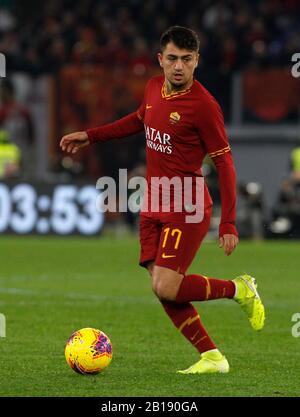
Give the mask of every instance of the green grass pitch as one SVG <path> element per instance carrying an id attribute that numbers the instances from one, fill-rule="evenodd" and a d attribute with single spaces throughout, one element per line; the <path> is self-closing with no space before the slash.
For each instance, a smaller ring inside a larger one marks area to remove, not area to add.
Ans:
<path id="1" fill-rule="evenodd" d="M 241 242 L 233 255 L 226 258 L 215 242 L 204 243 L 189 271 L 209 276 L 230 279 L 243 272 L 248 272 L 257 278 L 260 293 L 265 303 L 267 319 L 264 330 L 258 334 L 253 331 L 239 306 L 231 300 L 219 300 L 195 304 L 208 331 L 232 366 L 228 375 L 178 375 L 175 371 L 189 366 L 198 360 L 197 352 L 174 327 L 153 295 L 147 273 L 137 265 L 139 252 L 138 238 L 128 237 L 120 240 L 106 237 L 89 239 L 75 238 L 1 237 L 0 242 L 0 312 L 6 316 L 6 338 L 0 338 L 0 396 L 103 396 L 122 397 L 145 396 L 149 397 L 170 396 L 300 396 L 300 339 L 292 336 L 292 315 L 300 311 L 300 242 Z M 71 333 L 83 327 L 96 327 L 108 334 L 113 342 L 114 355 L 111 365 L 103 373 L 92 376 L 78 375 L 69 368 L 64 359 L 64 346 Z"/>

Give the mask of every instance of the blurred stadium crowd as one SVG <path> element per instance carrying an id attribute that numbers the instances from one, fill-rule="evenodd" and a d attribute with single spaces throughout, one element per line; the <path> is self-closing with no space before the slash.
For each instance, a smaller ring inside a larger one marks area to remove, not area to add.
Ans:
<path id="1" fill-rule="evenodd" d="M 42 3 L 37 0 L 28 0 L 25 8 L 22 1 L 4 0 L 9 7 L 0 9 L 0 50 L 7 56 L 9 69 L 25 71 L 33 75 L 58 72 L 65 64 L 76 63 L 93 63 L 131 68 L 138 73 L 155 63 L 160 35 L 168 26 L 179 23 L 195 29 L 199 33 L 201 44 L 201 59 L 199 67 L 202 82 L 215 94 L 224 109 L 225 118 L 228 114 L 228 79 L 234 71 L 255 66 L 263 67 L 289 64 L 291 55 L 296 52 L 300 41 L 300 30 L 299 25 L 300 13 L 299 2 L 295 0 L 230 0 L 226 1 L 214 0 L 204 0 L 199 2 L 172 0 L 149 0 L 145 2 L 138 0 L 130 0 L 126 2 L 119 0 L 80 0 L 75 2 L 68 0 L 54 0 Z"/>
<path id="2" fill-rule="evenodd" d="M 0 0 L 0 52 L 6 56 L 8 73 L 24 73 L 33 82 L 31 90 L 35 90 L 35 80 L 49 75 L 53 80 L 54 109 L 51 122 L 52 142 L 48 147 L 49 159 L 49 170 L 54 173 L 68 172 L 72 179 L 88 179 L 92 181 L 101 175 L 117 176 L 118 167 L 126 167 L 133 172 L 143 172 L 144 154 L 144 143 L 140 136 L 120 142 L 104 144 L 101 148 L 83 153 L 72 161 L 60 154 L 58 147 L 58 141 L 62 134 L 111 121 L 135 110 L 140 102 L 146 80 L 151 76 L 159 72 L 156 55 L 159 49 L 159 40 L 162 33 L 169 26 L 179 24 L 193 28 L 199 34 L 201 59 L 196 76 L 220 102 L 226 121 L 230 122 L 232 107 L 232 79 L 237 72 L 252 69 L 264 69 L 285 68 L 290 66 L 292 55 L 300 51 L 300 9 L 298 0 L 203 0 L 198 2 L 173 0 L 129 0 L 125 2 L 121 0 L 52 0 L 48 2 L 33 0 L 22 1 L 18 0 Z M 0 110 L 0 147 L 7 146 L 7 135 L 15 129 L 17 139 L 12 141 L 21 150 L 25 173 L 34 171 L 33 152 L 27 150 L 36 148 L 36 135 L 30 110 L 25 103 L 17 103 L 14 84 L 8 79 L 1 85 Z M 292 83 L 277 82 L 278 95 L 286 95 L 284 106 L 259 103 L 252 78 L 245 78 L 249 93 L 244 95 L 252 107 L 267 121 L 276 122 L 291 113 L 299 119 L 299 100 Z M 251 213 L 246 215 L 245 231 L 255 229 L 252 235 L 262 236 L 262 214 L 261 192 L 258 188 L 254 198 L 247 184 L 239 184 L 240 202 L 246 201 L 246 211 L 250 209 Z M 12 158 L 9 174 L 17 173 L 18 149 L 5 150 Z M 264 77 L 259 75 L 260 83 L 266 86 L 265 97 L 271 96 L 266 84 L 271 78 L 268 72 Z M 255 226 L 248 225 L 251 215 Z M 293 103 L 290 91 L 295 91 Z M 214 184 L 213 173 L 210 182 Z"/>
<path id="3" fill-rule="evenodd" d="M 300 42 L 300 30 L 299 26 L 300 10 L 298 0 L 230 0 L 226 1 L 214 0 L 203 0 L 199 2 L 184 2 L 177 0 L 149 0 L 145 2 L 138 0 L 112 0 L 108 1 L 94 0 L 54 0 L 42 3 L 36 0 L 26 1 L 26 8 L 21 1 L 2 0 L 1 4 L 7 4 L 6 8 L 0 8 L 0 50 L 6 54 L 11 70 L 25 70 L 34 75 L 44 72 L 53 72 L 59 70 L 64 64 L 72 62 L 83 62 L 103 63 L 107 65 L 150 65 L 155 61 L 160 35 L 168 26 L 179 23 L 194 28 L 200 35 L 201 44 L 202 66 L 212 70 L 215 66 L 223 73 L 230 73 L 235 70 L 253 65 L 269 66 L 287 64 L 293 52 L 297 52 Z"/>

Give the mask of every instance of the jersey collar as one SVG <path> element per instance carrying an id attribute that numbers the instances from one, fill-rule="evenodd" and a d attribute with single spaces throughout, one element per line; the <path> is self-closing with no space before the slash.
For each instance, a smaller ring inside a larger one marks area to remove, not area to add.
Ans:
<path id="1" fill-rule="evenodd" d="M 173 92 L 169 94 L 167 92 L 165 80 L 164 81 L 162 86 L 161 93 L 162 97 L 168 100 L 184 95 L 189 93 L 190 92 L 193 85 L 188 89 L 178 90 L 180 91 Z"/>

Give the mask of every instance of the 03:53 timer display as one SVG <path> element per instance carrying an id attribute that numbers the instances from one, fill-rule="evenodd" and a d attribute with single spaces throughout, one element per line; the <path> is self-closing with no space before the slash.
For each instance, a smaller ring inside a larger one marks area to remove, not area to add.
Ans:
<path id="1" fill-rule="evenodd" d="M 0 233 L 5 233 L 28 234 L 34 233 L 39 234 L 48 234 L 50 233 L 62 235 L 74 234 L 93 235 L 98 234 L 101 230 L 103 225 L 104 217 L 103 213 L 96 209 L 96 199 L 98 195 L 97 191 L 93 185 L 86 185 L 81 187 L 74 185 L 42 185 L 25 183 L 9 186 L 8 184 L 0 183 Z"/>

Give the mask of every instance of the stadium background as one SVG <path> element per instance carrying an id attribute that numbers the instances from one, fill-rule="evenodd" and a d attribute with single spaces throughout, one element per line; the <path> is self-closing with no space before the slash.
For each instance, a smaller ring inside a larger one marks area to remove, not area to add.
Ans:
<path id="1" fill-rule="evenodd" d="M 284 322 L 283 336 L 277 335 L 279 342 L 289 346 L 296 341 L 288 336 L 291 313 L 297 311 L 295 275 L 298 271 L 295 258 L 300 246 L 296 239 L 300 237 L 300 111 L 300 77 L 292 76 L 292 55 L 300 52 L 300 8 L 298 0 L 226 1 L 206 0 L 198 2 L 172 0 L 160 1 L 119 0 L 37 1 L 0 0 L 0 52 L 6 57 L 6 77 L 0 78 L 0 181 L 1 285 L 2 295 L 0 309 L 8 316 L 7 331 L 9 335 L 10 317 L 16 321 L 26 305 L 26 314 L 36 325 L 30 337 L 34 340 L 36 330 L 46 333 L 44 323 L 34 321 L 37 314 L 44 316 L 46 306 L 55 306 L 56 314 L 46 320 L 49 326 L 58 326 L 58 339 L 62 342 L 67 338 L 66 332 L 84 326 L 86 300 L 97 303 L 92 294 L 104 293 L 108 332 L 118 340 L 118 327 L 112 318 L 121 314 L 115 303 L 126 294 L 142 303 L 150 295 L 148 286 L 138 293 L 141 272 L 133 267 L 137 260 L 136 217 L 122 214 L 100 214 L 93 211 L 92 204 L 97 194 L 95 184 L 100 176 L 107 175 L 118 178 L 118 168 L 128 168 L 130 175 L 144 173 L 144 136 L 140 135 L 94 147 L 71 158 L 60 151 L 59 142 L 63 134 L 112 121 L 135 110 L 139 105 L 147 79 L 160 72 L 156 57 L 161 33 L 169 26 L 175 24 L 189 26 L 199 33 L 201 45 L 199 66 L 195 75 L 217 99 L 223 110 L 237 170 L 238 186 L 237 224 L 241 238 L 249 239 L 241 244 L 236 263 L 226 267 L 223 259 L 206 248 L 214 263 L 213 267 L 207 263 L 207 274 L 230 275 L 235 269 L 251 267 L 261 275 L 269 274 L 271 307 L 275 303 L 279 282 L 275 285 L 265 265 L 278 257 L 277 273 L 286 273 L 287 308 L 288 314 L 282 318 L 282 310 L 277 312 Z M 203 169 L 215 202 L 214 214 L 208 240 L 215 242 L 220 211 L 216 175 L 210 160 L 206 160 Z M 60 395 L 56 390 L 38 390 L 38 372 L 31 388 L 4 390 L 2 395 Z M 116 280 L 115 286 L 109 287 L 95 272 L 100 270 L 99 274 L 122 276 L 125 282 Z M 135 278 L 126 290 L 126 250 L 133 264 L 128 269 Z M 66 296 L 63 324 L 58 324 L 60 292 Z M 30 237 L 31 234 L 46 235 L 82 234 L 91 238 Z M 79 308 L 70 322 L 66 321 L 74 296 Z M 118 269 L 109 255 L 117 252 L 121 265 Z M 81 391 L 66 390 L 64 394 L 88 395 L 83 387 Z M 79 262 L 79 272 L 68 251 L 73 250 Z M 266 393 L 270 395 L 286 394 L 282 387 Z M 123 395 L 137 394 L 148 392 L 128 389 Z M 288 393 L 299 393 L 292 384 Z M 245 261 L 255 253 L 252 265 Z M 31 307 L 27 297 L 37 298 Z M 260 395 L 264 390 L 260 388 L 251 395 Z M 122 395 L 117 389 L 106 394 Z M 71 284 L 72 273 L 78 293 Z M 17 375 L 12 386 L 19 387 Z M 277 242 L 262 243 L 271 238 Z M 146 310 L 154 307 L 146 302 Z M 98 251 L 105 251 L 100 260 Z M 92 259 L 90 266 L 86 266 L 87 259 Z M 24 332 L 24 320 L 19 330 Z M 227 396 L 234 392 L 228 388 Z M 8 359 L 7 372 L 11 371 Z M 95 328 L 100 324 L 94 319 Z"/>

